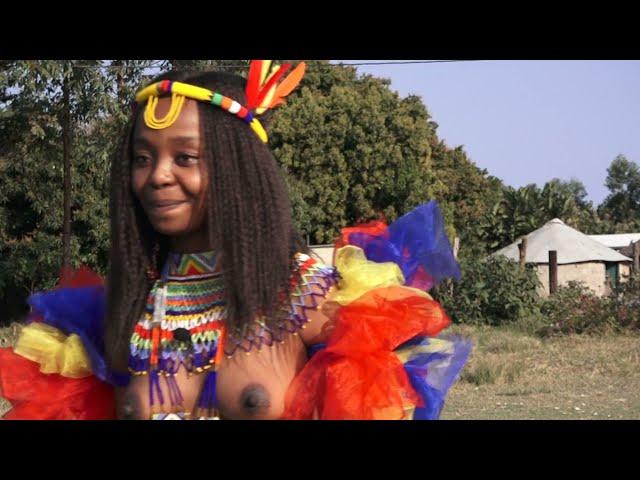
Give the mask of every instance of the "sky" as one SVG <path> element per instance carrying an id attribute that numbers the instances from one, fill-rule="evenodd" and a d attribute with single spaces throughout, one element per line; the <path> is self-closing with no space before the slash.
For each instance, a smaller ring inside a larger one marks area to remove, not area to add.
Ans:
<path id="1" fill-rule="evenodd" d="M 403 96 L 413 94 L 421 97 L 433 119 L 439 125 L 438 134 L 450 147 L 463 146 L 472 161 L 509 185 L 519 187 L 532 183 L 541 185 L 555 177 L 565 180 L 575 178 L 583 182 L 591 200 L 597 205 L 609 194 L 604 184 L 607 167 L 619 153 L 640 165 L 640 61 L 520 61 L 495 60 L 481 61 L 357 66 L 359 72 L 391 79 L 391 88 Z M 335 60 L 346 63 L 395 62 L 391 60 Z"/>

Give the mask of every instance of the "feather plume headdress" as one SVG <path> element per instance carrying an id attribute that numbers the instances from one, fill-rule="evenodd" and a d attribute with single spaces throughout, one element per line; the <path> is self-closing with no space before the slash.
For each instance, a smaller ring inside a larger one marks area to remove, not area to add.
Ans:
<path id="1" fill-rule="evenodd" d="M 286 98 L 299 84 L 304 75 L 306 66 L 304 62 L 300 63 L 286 76 L 292 64 L 274 65 L 271 60 L 252 60 L 250 66 L 245 92 L 246 96 L 246 105 L 242 105 L 238 102 L 221 94 L 208 89 L 184 83 L 166 80 L 152 84 L 137 93 L 135 99 L 137 105 L 147 102 L 144 114 L 145 125 L 153 129 L 163 129 L 171 126 L 179 116 L 186 98 L 213 104 L 240 118 L 249 125 L 264 143 L 268 142 L 267 134 L 257 117 L 267 111 L 284 103 Z M 156 109 L 159 97 L 171 93 L 171 105 L 166 115 L 162 118 L 157 118 Z"/>

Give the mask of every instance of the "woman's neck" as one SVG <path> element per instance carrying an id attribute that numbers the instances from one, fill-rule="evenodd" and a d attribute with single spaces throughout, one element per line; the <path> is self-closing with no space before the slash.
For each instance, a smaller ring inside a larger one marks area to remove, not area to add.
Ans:
<path id="1" fill-rule="evenodd" d="M 177 253 L 197 253 L 215 250 L 209 240 L 207 230 L 203 230 L 191 234 L 179 237 L 171 237 L 170 244 L 171 251 Z"/>

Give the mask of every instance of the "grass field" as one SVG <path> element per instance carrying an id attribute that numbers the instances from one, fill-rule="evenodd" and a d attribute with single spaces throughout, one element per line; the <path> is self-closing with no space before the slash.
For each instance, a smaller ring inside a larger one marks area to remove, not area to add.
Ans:
<path id="1" fill-rule="evenodd" d="M 612 334 L 600 336 L 571 336 L 541 339 L 508 328 L 458 326 L 453 329 L 472 338 L 475 344 L 474 351 L 460 379 L 450 392 L 441 418 L 446 419 L 640 419 L 640 334 Z"/>
<path id="2" fill-rule="evenodd" d="M 640 419 L 640 334 L 612 334 L 600 336 L 574 336 L 540 339 L 516 329 L 492 327 L 455 326 L 450 330 L 472 338 L 475 345 L 473 353 L 459 380 L 450 391 L 441 419 Z M 0 329 L 0 347 L 11 345 L 15 340 L 17 328 Z M 0 398 L 0 416 L 7 410 L 9 404 Z"/>

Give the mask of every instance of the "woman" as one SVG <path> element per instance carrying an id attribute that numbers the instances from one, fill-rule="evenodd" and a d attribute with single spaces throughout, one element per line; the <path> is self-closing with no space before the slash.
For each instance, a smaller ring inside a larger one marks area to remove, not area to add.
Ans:
<path id="1" fill-rule="evenodd" d="M 464 341 L 433 338 L 450 322 L 440 307 L 425 291 L 446 276 L 459 276 L 436 203 L 425 204 L 388 227 L 380 222 L 344 231 L 335 256 L 336 269 L 311 259 L 293 225 L 284 181 L 268 145 L 268 136 L 258 117 L 282 102 L 304 76 L 304 63 L 289 73 L 287 65 L 272 67 L 269 61 L 252 61 L 248 79 L 229 74 L 168 72 L 137 93 L 135 109 L 111 170 L 111 250 L 106 305 L 100 281 L 87 273 L 55 291 L 32 296 L 35 322 L 26 327 L 14 351 L 0 355 L 0 388 L 15 406 L 8 418 L 237 419 L 320 418 L 336 419 L 377 418 L 438 418 L 447 391 L 468 356 L 470 345 Z M 17 382 L 16 373 L 20 368 L 38 380 L 29 382 L 34 391 Z M 62 397 L 53 408 L 50 395 Z M 83 300 L 91 310 L 78 308 Z M 34 371 L 37 364 L 46 375 Z"/>

